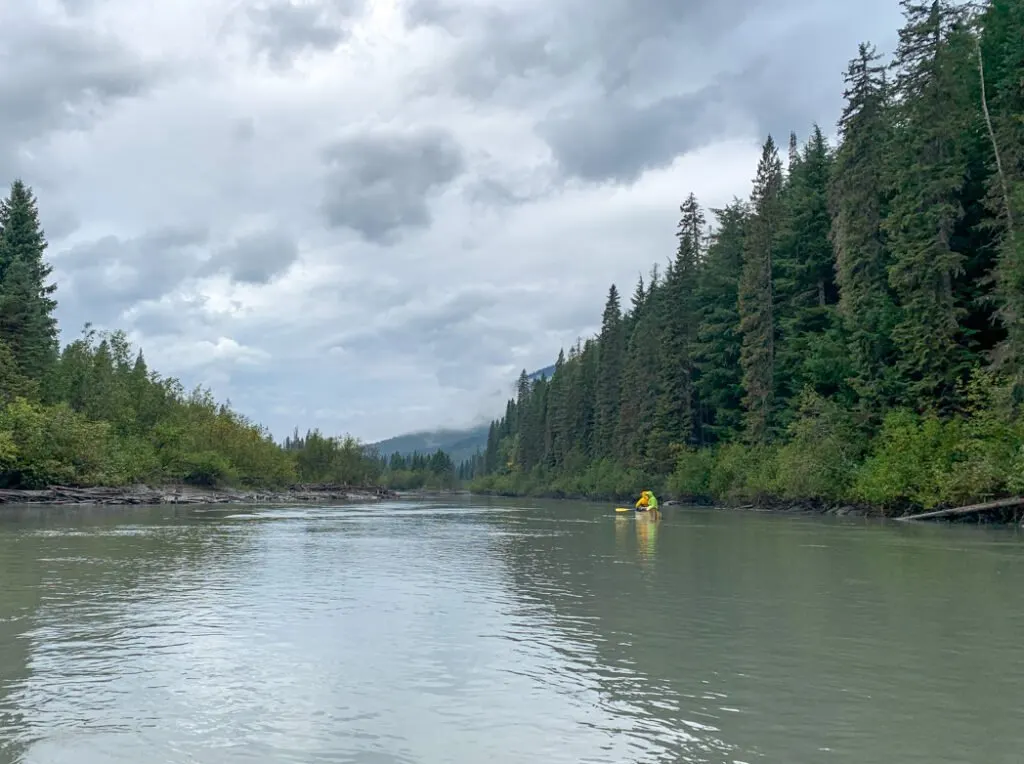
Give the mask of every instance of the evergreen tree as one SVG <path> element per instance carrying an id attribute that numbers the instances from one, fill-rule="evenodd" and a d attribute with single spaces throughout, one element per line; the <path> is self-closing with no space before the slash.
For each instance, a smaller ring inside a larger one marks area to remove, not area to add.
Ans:
<path id="1" fill-rule="evenodd" d="M 887 196 L 884 190 L 887 154 L 890 143 L 890 113 L 884 67 L 877 63 L 880 57 L 873 45 L 862 43 L 845 76 L 847 101 L 839 122 L 840 144 L 833 169 L 830 192 L 832 212 L 831 238 L 836 254 L 836 277 L 839 290 L 839 310 L 846 336 L 852 373 L 849 382 L 871 411 L 881 411 L 894 394 L 889 380 L 894 361 L 893 329 L 898 319 L 896 301 L 888 281 L 888 271 L 892 261 L 882 224 L 887 213 Z"/>
<path id="2" fill-rule="evenodd" d="M 58 353 L 57 323 L 53 313 L 57 303 L 52 297 L 56 289 L 55 285 L 47 282 L 53 267 L 44 260 L 46 241 L 39 219 L 36 200 L 31 190 L 19 179 L 12 184 L 9 196 L 0 205 L 0 340 L 6 342 L 22 374 L 33 379 L 43 379 L 48 376 Z"/>
<path id="3" fill-rule="evenodd" d="M 566 389 L 565 368 L 566 362 L 564 350 L 560 350 L 556 362 L 548 390 L 548 404 L 544 423 L 545 429 L 545 466 L 557 471 L 563 469 L 568 448 L 569 440 L 566 430 L 566 411 L 568 402 Z"/>
<path id="4" fill-rule="evenodd" d="M 782 412 L 793 411 L 788 404 L 807 386 L 824 395 L 834 395 L 846 387 L 849 372 L 844 344 L 836 311 L 838 292 L 835 276 L 835 255 L 830 237 L 829 186 L 833 157 L 821 129 L 815 125 L 808 141 L 788 180 L 784 201 L 785 206 L 773 269 L 774 290 L 776 295 L 776 396 Z M 784 426 L 788 417 L 782 416 L 777 423 Z"/>
<path id="5" fill-rule="evenodd" d="M 678 246 L 675 259 L 664 284 L 663 314 L 657 318 L 665 327 L 659 342 L 660 356 L 657 372 L 659 392 L 655 412 L 655 424 L 649 446 L 655 470 L 671 469 L 674 448 L 694 442 L 696 366 L 693 359 L 700 319 L 697 299 L 698 279 L 704 260 L 704 234 L 706 218 L 695 196 L 692 192 L 680 207 L 680 219 L 677 231 Z"/>
<path id="6" fill-rule="evenodd" d="M 781 163 L 773 140 L 770 135 L 764 144 L 751 199 L 752 214 L 747 226 L 745 241 L 743 267 L 739 291 L 740 327 L 742 342 L 740 361 L 743 372 L 745 426 L 747 437 L 756 442 L 767 440 L 771 424 L 774 393 L 775 334 L 773 285 L 773 257 L 782 216 L 781 193 L 783 180 Z"/>
<path id="7" fill-rule="evenodd" d="M 625 358 L 626 340 L 618 290 L 614 284 L 610 287 L 602 319 L 601 330 L 597 352 L 596 405 L 596 428 L 594 446 L 596 456 L 612 456 L 614 449 L 619 419 L 622 374 Z"/>
<path id="8" fill-rule="evenodd" d="M 965 271 L 965 255 L 954 248 L 953 239 L 964 213 L 960 194 L 965 185 L 969 159 L 964 144 L 976 118 L 969 73 L 957 59 L 970 33 L 964 23 L 964 11 L 949 0 L 901 0 L 905 21 L 893 63 L 896 94 L 894 139 L 891 143 L 894 161 L 890 181 L 892 197 L 884 228 L 890 240 L 894 260 L 888 272 L 902 309 L 892 337 L 900 351 L 896 367 L 910 393 L 940 406 L 951 404 L 957 383 L 963 378 L 968 362 L 961 320 L 966 316 L 954 293 L 954 279 Z"/>
<path id="9" fill-rule="evenodd" d="M 36 398 L 38 394 L 37 385 L 34 381 L 23 375 L 20 371 L 13 354 L 4 341 L 0 340 L 0 407 L 6 406 L 18 397 L 30 399 Z"/>
<path id="10" fill-rule="evenodd" d="M 736 199 L 724 208 L 711 210 L 718 220 L 718 229 L 708 248 L 705 267 L 699 273 L 697 294 L 699 321 L 694 357 L 697 370 L 696 390 L 699 407 L 698 438 L 704 444 L 727 439 L 740 428 L 743 393 L 740 362 L 741 345 L 738 285 L 743 267 L 743 255 L 750 212 L 746 202 Z"/>
<path id="11" fill-rule="evenodd" d="M 662 344 L 664 320 L 663 298 L 656 272 L 642 304 L 635 309 L 627 350 L 621 388 L 620 413 L 616 454 L 621 462 L 636 467 L 644 466 L 648 459 L 648 441 L 655 426 L 655 417 L 659 388 L 657 374 L 663 349 Z"/>

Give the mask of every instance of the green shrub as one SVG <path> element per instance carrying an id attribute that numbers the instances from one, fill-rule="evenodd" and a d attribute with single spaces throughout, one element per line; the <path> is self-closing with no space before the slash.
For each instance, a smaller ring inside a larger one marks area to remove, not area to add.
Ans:
<path id="1" fill-rule="evenodd" d="M 235 482 L 238 476 L 231 462 L 223 455 L 214 451 L 186 454 L 182 460 L 182 468 L 181 479 L 188 484 L 206 487 L 215 487 Z"/>
<path id="2" fill-rule="evenodd" d="M 96 485 L 101 483 L 109 463 L 111 447 L 110 429 L 106 423 L 91 422 L 65 404 L 46 406 L 31 403 L 19 397 L 0 411 L 0 432 L 8 433 L 5 460 L 6 466 L 0 479 L 5 485 L 32 488 L 41 488 L 54 484 L 77 485 Z"/>
<path id="3" fill-rule="evenodd" d="M 855 427 L 850 414 L 815 392 L 808 390 L 803 394 L 795 417 L 788 429 L 788 440 L 776 453 L 774 493 L 781 498 L 791 499 L 840 500 L 847 497 L 866 446 L 864 439 Z"/>
<path id="4" fill-rule="evenodd" d="M 715 462 L 715 453 L 710 449 L 687 449 L 680 454 L 677 460 L 675 468 L 668 481 L 667 490 L 675 498 L 686 500 L 714 498 L 711 492 L 711 477 Z"/>

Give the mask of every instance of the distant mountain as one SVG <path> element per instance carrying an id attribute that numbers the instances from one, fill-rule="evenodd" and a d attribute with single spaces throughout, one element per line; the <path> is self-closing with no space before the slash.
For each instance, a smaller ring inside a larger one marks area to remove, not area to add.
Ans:
<path id="1" fill-rule="evenodd" d="M 440 448 L 448 454 L 456 464 L 468 459 L 478 452 L 482 452 L 486 447 L 490 423 L 467 429 L 443 429 L 405 434 L 368 445 L 384 457 L 397 452 L 406 457 L 414 453 L 429 454 Z M 550 379 L 556 366 L 552 364 L 527 375 L 531 381 L 543 377 Z M 500 416 L 503 411 L 495 415 Z"/>
<path id="2" fill-rule="evenodd" d="M 381 456 L 389 456 L 396 452 L 406 456 L 416 452 L 423 454 L 432 453 L 440 448 L 446 452 L 456 464 L 470 458 L 478 451 L 482 451 L 486 448 L 489 424 L 485 424 L 474 428 L 458 430 L 454 429 L 444 429 L 406 434 L 387 439 L 371 445 Z"/>
<path id="3" fill-rule="evenodd" d="M 540 378 L 543 376 L 550 380 L 553 375 L 556 366 L 553 364 L 543 368 L 528 375 L 529 379 L 532 381 Z"/>

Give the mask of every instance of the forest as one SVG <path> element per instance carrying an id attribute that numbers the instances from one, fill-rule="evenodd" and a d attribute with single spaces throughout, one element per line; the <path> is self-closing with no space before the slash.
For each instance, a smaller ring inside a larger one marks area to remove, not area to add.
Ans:
<path id="1" fill-rule="evenodd" d="M 870 43 L 862 43 L 849 64 L 835 146 L 816 125 L 802 141 L 792 133 L 786 148 L 767 136 L 748 197 L 706 210 L 691 193 L 680 206 L 677 249 L 626 297 L 610 287 L 598 335 L 560 352 L 552 377 L 530 383 L 524 371 L 515 397 L 491 426 L 486 450 L 466 470 L 475 490 L 488 493 L 624 498 L 647 488 L 681 499 L 738 503 L 803 501 L 870 505 L 893 513 L 1015 494 L 1024 490 L 1024 172 L 1024 3 L 1014 0 L 974 3 L 902 1 L 904 23 L 889 61 Z"/>
<path id="2" fill-rule="evenodd" d="M 266 429 L 216 400 L 207 388 L 184 389 L 179 380 L 149 370 L 142 351 L 133 349 L 123 331 L 99 332 L 87 324 L 80 337 L 61 347 L 56 318 L 56 286 L 48 281 L 53 267 L 44 259 L 47 245 L 33 191 L 18 179 L 0 205 L 0 488 L 41 488 L 50 486 L 115 487 L 138 484 L 160 486 L 187 484 L 216 487 L 281 488 L 299 484 L 328 483 L 355 486 L 418 487 L 453 483 L 455 469 L 443 455 L 409 462 L 382 459 L 351 437 L 328 437 L 316 430 L 276 443 Z"/>

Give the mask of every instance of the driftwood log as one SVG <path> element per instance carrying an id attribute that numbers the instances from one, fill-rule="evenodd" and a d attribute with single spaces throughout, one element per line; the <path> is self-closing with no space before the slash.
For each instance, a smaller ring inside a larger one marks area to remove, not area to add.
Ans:
<path id="1" fill-rule="evenodd" d="M 956 517 L 996 510 L 1006 509 L 1020 506 L 1024 506 L 1024 497 L 1012 497 L 989 502 L 958 507 L 937 510 L 906 516 L 898 517 L 894 519 L 905 522 Z"/>
<path id="2" fill-rule="evenodd" d="M 394 492 L 379 487 L 359 487 L 339 485 L 299 485 L 283 491 L 238 491 L 214 489 L 205 490 L 180 486 L 161 488 L 137 486 L 119 488 L 51 486 L 45 489 L 0 489 L 0 504 L 100 505 L 186 504 L 299 503 L 312 503 L 362 501 L 372 501 L 397 497 Z"/>

